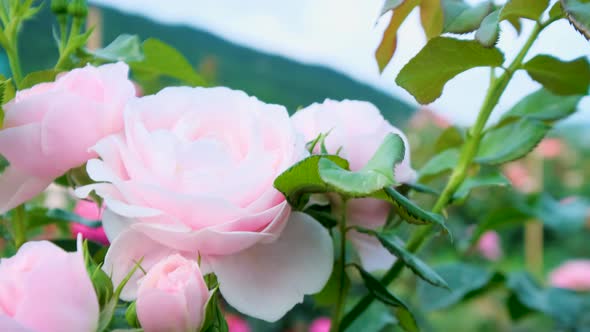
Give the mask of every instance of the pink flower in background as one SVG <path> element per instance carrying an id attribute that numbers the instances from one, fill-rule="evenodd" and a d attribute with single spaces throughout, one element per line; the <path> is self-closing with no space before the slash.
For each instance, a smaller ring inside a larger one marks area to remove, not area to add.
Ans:
<path id="1" fill-rule="evenodd" d="M 13 257 L 0 260 L 0 330 L 5 331 L 66 332 L 95 331 L 98 325 L 99 307 L 95 291 L 87 273 L 80 246 L 82 239 L 78 239 L 78 253 L 69 253 L 47 241 L 29 242 L 25 243 Z"/>
<path id="2" fill-rule="evenodd" d="M 78 233 L 82 234 L 83 238 L 106 245 L 108 245 L 109 241 L 102 226 L 94 228 L 78 223 L 71 223 L 71 231 L 73 236 L 77 236 Z M 76 204 L 73 212 L 86 219 L 91 221 L 102 220 L 102 213 L 97 204 L 91 201 L 83 200 L 79 200 Z"/>
<path id="3" fill-rule="evenodd" d="M 590 259 L 579 259 L 575 260 L 569 260 L 552 271 L 549 277 L 550 284 L 555 287 L 570 289 L 580 291 L 590 291 Z"/>
<path id="4" fill-rule="evenodd" d="M 103 224 L 111 245 L 105 259 L 104 268 L 112 277 L 115 284 L 119 283 L 142 256 L 142 267 L 146 270 L 168 255 L 179 252 L 187 257 L 200 257 L 203 273 L 215 272 L 220 285 L 220 291 L 227 302 L 242 313 L 270 321 L 277 321 L 306 295 L 320 291 L 330 276 L 333 263 L 332 241 L 326 229 L 306 214 L 291 211 L 283 195 L 272 186 L 276 177 L 307 154 L 303 142 L 294 129 L 284 107 L 264 103 L 239 91 L 222 88 L 178 88 L 166 88 L 156 95 L 139 98 L 129 103 L 125 113 L 125 129 L 123 133 L 104 138 L 93 149 L 102 158 L 90 160 L 87 165 L 88 175 L 98 183 L 77 189 L 78 196 L 85 197 L 93 190 L 104 199 Z M 133 300 L 137 294 L 137 281 L 141 274 L 137 272 L 123 290 L 122 299 Z"/>
<path id="5" fill-rule="evenodd" d="M 501 258 L 502 254 L 502 250 L 501 246 L 500 237 L 497 232 L 493 231 L 486 231 L 480 238 L 477 244 L 477 249 L 480 254 L 488 260 L 495 261 Z"/>
<path id="6" fill-rule="evenodd" d="M 557 158 L 563 152 L 564 145 L 561 139 L 557 138 L 544 138 L 539 144 L 535 150 L 543 157 L 549 159 Z"/>
<path id="7" fill-rule="evenodd" d="M 505 175 L 516 189 L 522 192 L 528 193 L 534 190 L 536 185 L 535 180 L 532 176 L 530 172 L 523 163 L 519 162 L 513 162 L 505 165 L 503 169 Z"/>
<path id="8" fill-rule="evenodd" d="M 98 67 L 88 66 L 60 75 L 55 82 L 38 84 L 31 88 L 17 92 L 16 97 L 3 107 L 6 111 L 4 125 L 0 133 L 0 152 L 11 164 L 0 177 L 0 213 L 6 212 L 42 192 L 52 181 L 72 168 L 82 165 L 89 159 L 95 157 L 96 153 L 87 151 L 100 139 L 122 129 L 123 123 L 122 113 L 126 102 L 134 96 L 133 84 L 128 80 L 128 67 L 123 62 Z"/>
<path id="9" fill-rule="evenodd" d="M 309 332 L 329 332 L 331 327 L 331 320 L 327 317 L 321 317 L 316 319 L 311 323 L 309 328 Z"/>
<path id="10" fill-rule="evenodd" d="M 198 265 L 196 261 L 190 260 L 176 254 L 167 257 L 153 266 L 139 282 L 136 306 L 137 317 L 145 332 L 157 332 L 161 331 L 174 332 L 185 332 L 198 331 L 205 317 L 205 307 L 210 295 Z"/>
<path id="11" fill-rule="evenodd" d="M 372 104 L 367 102 L 346 100 L 340 102 L 327 99 L 323 104 L 314 104 L 297 112 L 292 116 L 292 120 L 298 131 L 302 133 L 307 142 L 312 141 L 321 134 L 328 134 L 325 140 L 325 145 L 328 152 L 333 154 L 340 150 L 340 155 L 350 162 L 350 169 L 354 171 L 361 169 L 370 159 L 376 151 L 386 136 L 390 133 L 398 134 L 403 140 L 406 148 L 404 160 L 395 167 L 395 181 L 402 183 L 413 182 L 416 178 L 416 173 L 410 165 L 410 153 L 409 144 L 405 135 L 398 129 L 385 120 L 376 107 Z M 384 225 L 391 208 L 390 204 L 382 200 L 362 198 L 350 200 L 347 205 L 347 222 L 351 225 L 357 225 L 368 228 L 375 229 Z M 389 268 L 393 262 L 395 257 L 385 250 L 375 238 L 355 231 L 349 231 L 349 236 L 359 255 L 364 268 L 370 271 Z M 332 203 L 337 211 L 339 203 L 336 201 Z M 314 152 L 319 154 L 319 145 Z"/>
<path id="12" fill-rule="evenodd" d="M 251 329 L 247 321 L 241 317 L 237 315 L 231 314 L 226 314 L 225 317 L 228 327 L 229 332 L 251 332 Z"/>

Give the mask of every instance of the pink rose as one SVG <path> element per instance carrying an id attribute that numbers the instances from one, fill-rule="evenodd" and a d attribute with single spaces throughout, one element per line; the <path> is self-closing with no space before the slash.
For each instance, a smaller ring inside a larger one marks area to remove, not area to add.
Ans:
<path id="1" fill-rule="evenodd" d="M 497 232 L 493 231 L 486 231 L 480 238 L 477 244 L 477 249 L 480 254 L 484 257 L 489 260 L 494 261 L 498 260 L 502 255 L 502 250 L 499 236 Z"/>
<path id="2" fill-rule="evenodd" d="M 329 332 L 331 327 L 331 322 L 330 318 L 326 317 L 321 317 L 316 319 L 311 323 L 309 328 L 309 332 Z"/>
<path id="3" fill-rule="evenodd" d="M 292 116 L 292 120 L 297 130 L 301 132 L 307 142 L 314 140 L 320 134 L 328 134 L 325 140 L 326 149 L 330 153 L 337 153 L 349 161 L 351 170 L 355 171 L 360 169 L 369 161 L 388 133 L 398 134 L 403 140 L 406 148 L 404 160 L 395 167 L 395 177 L 397 182 L 406 183 L 415 181 L 416 175 L 410 164 L 410 153 L 409 144 L 404 134 L 385 120 L 375 106 L 367 102 L 346 100 L 340 102 L 327 99 L 323 104 L 314 104 L 297 112 Z M 347 224 L 373 229 L 383 226 L 391 208 L 390 204 L 382 200 L 364 198 L 351 200 L 347 203 Z M 393 262 L 395 257 L 383 248 L 375 238 L 351 230 L 348 234 L 359 255 L 364 268 L 370 271 L 389 268 Z M 338 209 L 339 202 L 334 201 L 333 205 Z M 319 153 L 319 146 L 316 146 L 315 153 Z"/>
<path id="4" fill-rule="evenodd" d="M 145 332 L 157 331 L 179 332 L 198 331 L 204 319 L 206 305 L 209 298 L 209 291 L 196 261 L 188 260 L 180 255 L 176 254 L 167 257 L 153 266 L 140 281 L 138 291 L 136 306 L 137 317 Z"/>
<path id="5" fill-rule="evenodd" d="M 161 259 L 173 253 L 180 253 L 188 257 L 201 257 L 203 273 L 215 272 L 220 285 L 220 291 L 228 303 L 243 313 L 269 321 L 278 320 L 306 295 L 320 291 L 328 280 L 333 265 L 333 248 L 328 232 L 308 215 L 292 211 L 282 194 L 273 187 L 273 182 L 279 174 L 306 155 L 304 145 L 294 130 L 284 107 L 266 104 L 241 92 L 223 88 L 178 88 L 166 88 L 154 96 L 146 96 L 129 103 L 125 115 L 125 132 L 103 139 L 93 148 L 101 158 L 88 161 L 87 170 L 92 179 L 100 183 L 77 189 L 78 196 L 85 197 L 92 189 L 104 199 L 103 226 L 112 244 L 105 259 L 105 268 L 116 284 L 128 273 L 138 259 L 143 257 L 143 269 L 148 269 Z M 128 300 L 135 298 L 138 273 L 125 288 L 121 297 Z"/>
<path id="6" fill-rule="evenodd" d="M 48 241 L 30 242 L 26 243 L 22 246 L 14 257 L 0 260 L 0 331 L 72 332 L 95 331 L 98 325 L 99 307 L 95 291 L 87 273 L 80 246 L 81 238 L 79 244 L 79 251 L 75 253 L 68 253 Z"/>
<path id="7" fill-rule="evenodd" d="M 252 331 L 247 321 L 241 317 L 237 315 L 231 314 L 226 314 L 225 317 L 228 327 L 229 332 L 250 332 Z"/>
<path id="8" fill-rule="evenodd" d="M 71 223 L 71 231 L 73 235 L 82 234 L 83 238 L 106 245 L 110 245 L 102 226 L 94 228 L 78 223 Z M 95 202 L 85 200 L 81 200 L 76 203 L 76 205 L 73 212 L 84 218 L 93 221 L 102 219 L 102 211 Z"/>
<path id="9" fill-rule="evenodd" d="M 96 67 L 88 66 L 60 75 L 55 82 L 39 84 L 29 89 L 18 92 L 14 100 L 5 105 L 6 114 L 4 127 L 0 132 L 0 152 L 11 164 L 0 177 L 0 213 L 3 213 L 32 198 L 44 190 L 52 181 L 72 168 L 82 165 L 96 154 L 87 150 L 100 139 L 122 129 L 122 113 L 125 104 L 134 94 L 133 84 L 127 79 L 128 67 L 123 62 Z"/>
<path id="10" fill-rule="evenodd" d="M 536 148 L 536 152 L 540 154 L 543 158 L 552 159 L 557 158 L 561 154 L 564 147 L 561 139 L 557 138 L 544 138 L 539 144 Z"/>
<path id="11" fill-rule="evenodd" d="M 571 260 L 566 262 L 551 272 L 549 279 L 550 279 L 550 284 L 555 287 L 570 289 L 580 291 L 590 291 L 590 259 L 579 259 L 575 260 Z"/>

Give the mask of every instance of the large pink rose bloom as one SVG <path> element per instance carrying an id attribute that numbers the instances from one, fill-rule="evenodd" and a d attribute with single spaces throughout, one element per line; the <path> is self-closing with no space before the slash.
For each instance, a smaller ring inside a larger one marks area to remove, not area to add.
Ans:
<path id="1" fill-rule="evenodd" d="M 297 130 L 303 134 L 307 142 L 314 140 L 320 134 L 328 134 L 325 140 L 325 145 L 328 152 L 333 154 L 337 153 L 350 162 L 350 169 L 354 171 L 360 170 L 370 159 L 376 151 L 388 133 L 398 134 L 405 143 L 405 155 L 403 161 L 394 168 L 395 180 L 400 183 L 415 182 L 416 174 L 410 164 L 410 151 L 407 139 L 403 133 L 384 119 L 377 108 L 372 104 L 367 102 L 346 100 L 340 101 L 327 100 L 320 104 L 313 104 L 297 112 L 292 116 L 292 120 Z M 375 199 L 352 199 L 347 204 L 347 224 L 373 229 L 383 226 L 392 207 L 387 202 Z M 364 268 L 370 271 L 390 268 L 395 258 L 372 237 L 351 230 L 348 234 L 358 253 Z M 319 145 L 313 153 L 319 153 Z M 332 205 L 340 205 L 335 200 Z"/>
<path id="2" fill-rule="evenodd" d="M 156 95 L 141 98 L 130 103 L 125 111 L 125 132 L 102 140 L 93 148 L 101 158 L 89 161 L 86 171 L 98 184 L 78 189 L 78 195 L 85 196 L 92 190 L 102 197 L 107 208 L 103 215 L 103 224 L 111 245 L 104 266 L 116 284 L 126 275 L 140 257 L 144 257 L 142 265 L 146 270 L 161 259 L 173 253 L 179 253 L 193 259 L 200 256 L 203 273 L 214 272 L 220 284 L 220 290 L 227 302 L 243 313 L 269 321 L 275 321 L 281 317 L 307 294 L 319 292 L 327 281 L 332 269 L 333 251 L 329 233 L 308 215 L 292 212 L 284 197 L 273 186 L 273 182 L 280 173 L 306 155 L 304 144 L 293 128 L 284 107 L 266 104 L 241 92 L 222 88 L 167 88 Z M 121 294 L 124 299 L 132 299 L 136 296 L 137 273 Z"/>
<path id="3" fill-rule="evenodd" d="M 571 260 L 566 262 L 551 272 L 549 279 L 550 279 L 550 284 L 555 287 L 570 289 L 580 291 L 590 291 L 590 259 L 579 259 L 575 260 Z"/>
<path id="4" fill-rule="evenodd" d="M 174 332 L 185 332 L 198 331 L 204 320 L 206 303 L 209 299 L 209 292 L 196 261 L 187 259 L 176 253 L 164 259 L 152 267 L 140 281 L 136 306 L 137 317 L 145 332 L 157 332 L 161 331 Z"/>
<path id="5" fill-rule="evenodd" d="M 5 331 L 54 332 L 86 332 L 95 331 L 98 325 L 99 307 L 95 291 L 89 278 L 81 251 L 74 253 L 69 253 L 47 241 L 27 242 L 22 246 L 14 257 L 0 260 L 0 330 Z"/>
<path id="6" fill-rule="evenodd" d="M 93 152 L 88 151 L 99 139 L 122 129 L 122 114 L 125 104 L 134 94 L 133 84 L 127 79 L 128 67 L 122 63 L 94 67 L 89 65 L 84 68 L 73 70 L 60 76 L 55 82 L 38 84 L 30 89 L 19 91 L 14 99 L 4 106 L 6 111 L 4 127 L 0 132 L 0 152 L 11 164 L 0 177 L 0 213 L 3 213 L 32 198 L 45 189 L 52 181 L 72 168 L 82 165 L 89 159 L 97 155 Z"/>

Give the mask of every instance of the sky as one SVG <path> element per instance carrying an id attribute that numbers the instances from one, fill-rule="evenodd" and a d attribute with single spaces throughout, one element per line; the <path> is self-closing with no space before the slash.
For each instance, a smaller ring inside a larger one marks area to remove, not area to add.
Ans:
<path id="1" fill-rule="evenodd" d="M 391 15 L 391 12 L 378 19 L 383 0 L 304 0 L 292 1 L 256 0 L 90 0 L 90 2 L 145 16 L 164 23 L 183 24 L 203 29 L 237 44 L 280 55 L 305 63 L 323 65 L 341 72 L 411 103 L 417 104 L 413 97 L 395 84 L 395 78 L 400 69 L 422 48 L 426 41 L 419 24 L 419 14 L 415 10 L 398 31 L 398 47 L 394 59 L 381 75 L 373 55 Z M 479 68 L 462 73 L 446 85 L 442 97 L 427 107 L 453 122 L 462 125 L 472 124 L 482 103 L 489 81 L 489 69 Z M 533 46 L 527 58 L 532 58 L 535 54 L 548 53 L 566 60 L 590 55 L 590 44 L 563 20 L 547 28 Z M 521 98 L 540 87 L 523 72 L 517 72 L 492 115 L 492 122 Z M 504 24 L 498 45 L 505 53 L 508 61 L 514 57 L 532 27 L 532 22 L 526 22 L 520 38 L 510 26 Z M 568 120 L 590 122 L 590 98 L 585 98 L 580 105 L 580 111 Z M 473 4 L 479 0 L 468 0 Z"/>

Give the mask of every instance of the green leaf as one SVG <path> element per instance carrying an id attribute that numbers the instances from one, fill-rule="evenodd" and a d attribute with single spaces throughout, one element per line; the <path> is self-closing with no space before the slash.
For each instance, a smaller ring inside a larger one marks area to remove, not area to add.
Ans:
<path id="1" fill-rule="evenodd" d="M 388 12 L 389 11 L 394 9 L 400 6 L 405 0 L 386 0 L 381 10 L 380 15 L 381 16 Z"/>
<path id="2" fill-rule="evenodd" d="M 513 118 L 526 118 L 544 121 L 554 121 L 562 119 L 570 115 L 576 111 L 578 103 L 584 97 L 580 95 L 566 96 L 556 95 L 545 89 L 541 88 L 524 98 L 513 107 L 508 112 L 503 115 L 502 120 L 505 120 Z"/>
<path id="3" fill-rule="evenodd" d="M 464 201 L 472 190 L 477 188 L 495 186 L 505 186 L 510 185 L 509 180 L 501 173 L 496 170 L 491 172 L 477 175 L 469 178 L 464 181 L 459 187 L 453 197 L 453 201 Z"/>
<path id="4" fill-rule="evenodd" d="M 499 21 L 500 10 L 496 10 L 485 17 L 475 35 L 475 38 L 485 47 L 490 47 L 494 46 L 498 42 L 500 30 Z"/>
<path id="5" fill-rule="evenodd" d="M 452 148 L 459 148 L 464 142 L 464 130 L 454 126 L 451 126 L 444 130 L 437 139 L 434 145 L 434 152 L 439 153 L 445 150 Z"/>
<path id="6" fill-rule="evenodd" d="M 420 14 L 421 24 L 428 40 L 440 35 L 442 32 L 444 23 L 444 19 L 442 7 L 441 0 L 422 0 L 420 3 Z"/>
<path id="7" fill-rule="evenodd" d="M 567 18 L 571 23 L 586 39 L 590 39 L 590 2 L 586 0 L 560 0 L 561 6 L 566 15 Z"/>
<path id="8" fill-rule="evenodd" d="M 318 164 L 322 158 L 328 159 L 345 169 L 348 169 L 348 162 L 340 157 L 332 155 L 313 155 L 295 164 L 285 171 L 274 180 L 274 187 L 282 193 L 283 193 L 291 205 L 298 209 L 302 208 L 305 204 L 304 194 L 329 192 L 329 187 L 320 177 Z"/>
<path id="9" fill-rule="evenodd" d="M 584 313 L 584 301 L 583 297 L 569 290 L 554 288 L 543 289 L 537 284 L 529 274 L 520 272 L 509 276 L 507 285 L 514 296 L 512 301 L 516 300 L 520 303 L 520 307 L 545 314 L 556 320 L 568 330 L 576 326 L 578 321 Z M 514 305 L 510 309 L 511 318 L 519 318 L 523 315 L 514 311 Z"/>
<path id="10" fill-rule="evenodd" d="M 476 158 L 476 162 L 486 164 L 496 165 L 501 164 L 524 157 L 526 155 L 535 148 L 537 144 L 541 141 L 550 128 L 549 126 L 537 120 L 522 119 L 500 127 L 494 128 L 487 133 L 482 140 Z"/>
<path id="11" fill-rule="evenodd" d="M 2 129 L 3 125 L 5 114 L 3 106 L 5 103 L 4 101 L 5 91 L 8 83 L 9 84 L 11 83 L 8 81 L 3 81 L 1 82 L 0 83 L 0 129 L 1 127 Z"/>
<path id="12" fill-rule="evenodd" d="M 568 62 L 560 60 L 554 57 L 546 55 L 538 55 L 522 66 L 532 79 L 542 84 L 547 89 L 558 95 L 587 95 L 590 84 L 590 65 L 586 57 L 581 57 Z"/>
<path id="13" fill-rule="evenodd" d="M 459 74 L 472 68 L 486 66 L 496 67 L 501 66 L 504 60 L 503 54 L 496 48 L 485 48 L 476 41 L 461 40 L 445 37 L 437 37 L 430 40 L 422 50 L 403 67 L 396 79 L 396 83 L 405 89 L 415 97 L 417 101 L 423 104 L 429 103 L 437 99 L 442 93 L 443 88 L 447 81 Z"/>
<path id="14" fill-rule="evenodd" d="M 405 150 L 404 143 L 400 136 L 396 134 L 388 134 L 373 156 L 361 170 L 355 172 L 349 171 L 329 159 L 325 158 L 320 159 L 318 166 L 320 178 L 329 186 L 331 190 L 350 197 L 364 197 L 384 188 L 395 184 L 394 166 L 402 161 L 404 156 Z"/>
<path id="15" fill-rule="evenodd" d="M 27 228 L 31 229 L 57 223 L 79 223 L 92 228 L 100 227 L 103 224 L 98 220 L 89 220 L 80 216 L 75 213 L 60 209 L 49 209 L 42 207 L 36 207 L 28 211 L 27 210 L 28 220 Z"/>
<path id="16" fill-rule="evenodd" d="M 380 233 L 373 230 L 361 228 L 362 227 L 354 227 L 355 230 L 361 233 L 376 237 L 384 248 L 399 259 L 418 276 L 432 285 L 449 289 L 448 286 L 444 279 L 440 276 L 430 267 L 416 256 L 405 249 L 402 244 L 395 239 L 389 239 Z"/>
<path id="17" fill-rule="evenodd" d="M 549 12 L 549 15 L 550 19 L 558 19 L 562 17 L 564 17 L 565 13 L 563 11 L 560 1 L 557 1 L 551 8 Z"/>
<path id="18" fill-rule="evenodd" d="M 12 79 L 6 79 L 4 80 L 4 77 L 0 75 L 0 77 L 5 81 L 3 97 L 3 105 L 5 105 L 9 102 L 15 97 L 16 93 L 16 89 L 14 85 L 14 83 Z"/>
<path id="19" fill-rule="evenodd" d="M 386 188 L 382 191 L 380 191 L 372 195 L 372 197 L 388 201 L 392 204 L 395 211 L 401 218 L 410 223 L 417 224 L 435 224 L 442 228 L 445 233 L 447 233 L 452 241 L 452 235 L 447 227 L 445 223 L 445 218 L 441 215 L 424 210 L 407 198 L 392 188 Z"/>
<path id="20" fill-rule="evenodd" d="M 504 278 L 499 274 L 475 265 L 462 263 L 453 263 L 436 267 L 435 270 L 448 284 L 451 290 L 436 287 L 424 282 L 418 283 L 418 297 L 423 309 L 429 311 L 437 310 L 449 307 L 460 302 L 471 298 L 494 287 L 503 282 Z"/>
<path id="21" fill-rule="evenodd" d="M 546 226 L 561 234 L 576 234 L 584 230 L 588 213 L 590 209 L 590 204 L 586 201 L 580 198 L 575 199 L 569 202 L 561 202 L 546 194 L 541 194 L 533 205 L 533 213 L 536 218 L 543 221 Z"/>
<path id="22" fill-rule="evenodd" d="M 33 72 L 24 77 L 20 85 L 20 90 L 24 89 L 29 88 L 40 83 L 49 82 L 54 81 L 56 77 L 59 72 L 55 70 L 51 69 L 49 70 L 45 70 L 41 71 Z"/>
<path id="23" fill-rule="evenodd" d="M 512 18 L 527 18 L 533 20 L 538 20 L 547 7 L 549 0 L 509 0 L 502 9 L 500 16 L 500 20 L 504 20 Z"/>
<path id="24" fill-rule="evenodd" d="M 492 230 L 496 230 L 507 227 L 519 226 L 526 222 L 528 222 L 531 218 L 530 214 L 527 213 L 513 207 L 503 207 L 499 209 L 492 211 L 479 222 L 476 227 L 470 240 L 470 245 L 474 245 L 485 232 Z"/>
<path id="25" fill-rule="evenodd" d="M 129 281 L 131 277 L 140 267 L 143 258 L 141 258 L 134 266 L 125 277 L 117 287 L 113 295 L 109 301 L 101 309 L 99 316 L 99 320 L 97 330 L 97 332 L 103 332 L 107 331 L 112 320 L 122 291 L 125 286 Z"/>
<path id="26" fill-rule="evenodd" d="M 364 313 L 354 320 L 346 330 L 347 331 L 392 331 L 394 325 L 398 325 L 398 321 L 394 318 L 391 308 L 379 301 L 373 301 L 373 302 Z M 331 298 L 330 306 L 334 304 L 334 298 Z"/>
<path id="27" fill-rule="evenodd" d="M 205 307 L 205 317 L 202 324 L 200 331 L 205 332 L 228 332 L 229 328 L 225 319 L 222 311 L 219 306 L 218 301 L 218 286 L 210 292 L 210 296 Z"/>
<path id="28" fill-rule="evenodd" d="M 399 299 L 394 295 L 382 284 L 368 272 L 364 270 L 358 265 L 354 265 L 360 273 L 364 283 L 367 289 L 376 299 L 385 304 L 394 307 L 396 311 L 396 318 L 405 331 L 418 331 L 418 327 L 415 319 L 406 304 Z"/>
<path id="29" fill-rule="evenodd" d="M 447 32 L 461 34 L 470 32 L 476 30 L 480 25 L 482 21 L 493 9 L 493 3 L 489 1 L 482 2 L 472 7 L 461 0 L 442 0 L 442 6 L 444 14 L 444 23 L 443 32 Z"/>
<path id="30" fill-rule="evenodd" d="M 124 34 L 117 37 L 115 40 L 105 47 L 91 52 L 96 57 L 100 59 L 113 62 L 118 61 L 130 62 L 137 61 L 142 61 L 144 57 L 141 48 L 141 44 L 138 36 Z"/>
<path id="31" fill-rule="evenodd" d="M 419 170 L 418 174 L 418 178 L 421 179 L 433 176 L 452 169 L 457 165 L 459 158 L 460 153 L 458 149 L 453 148 L 444 151 L 436 155 L 431 159 Z"/>
<path id="32" fill-rule="evenodd" d="M 412 11 L 420 2 L 420 0 L 405 0 L 400 6 L 395 9 L 388 26 L 384 32 L 381 42 L 375 52 L 375 56 L 380 71 L 381 73 L 390 61 L 394 54 L 397 46 L 397 31 L 401 25 Z"/>
<path id="33" fill-rule="evenodd" d="M 201 76 L 197 74 L 192 66 L 189 62 L 182 54 L 172 47 L 157 39 L 151 38 L 144 41 L 143 46 L 144 59 L 141 61 L 135 61 L 128 63 L 133 71 L 145 75 L 147 74 L 157 76 L 168 76 L 182 81 L 192 86 L 202 86 L 207 84 Z"/>

